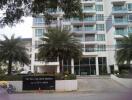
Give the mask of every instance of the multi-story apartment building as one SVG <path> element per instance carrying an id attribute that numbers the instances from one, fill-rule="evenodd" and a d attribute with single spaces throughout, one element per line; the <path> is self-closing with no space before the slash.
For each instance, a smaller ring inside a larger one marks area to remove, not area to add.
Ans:
<path id="1" fill-rule="evenodd" d="M 70 71 L 68 72 L 74 73 L 77 75 L 100 75 L 110 73 L 114 68 L 114 70 L 118 70 L 115 59 L 116 44 L 120 43 L 121 35 L 128 35 L 128 33 L 132 33 L 132 28 L 131 24 L 132 18 L 132 1 L 130 0 L 81 0 L 83 12 L 84 13 L 83 20 L 79 20 L 79 18 L 72 18 L 69 20 L 64 20 L 62 17 L 63 13 L 60 9 L 55 10 L 57 11 L 50 12 L 57 17 L 55 19 L 50 26 L 55 27 L 53 26 L 60 25 L 64 28 L 65 27 L 70 28 L 76 38 L 79 39 L 82 45 L 82 51 L 83 55 L 81 60 L 74 60 L 72 59 L 68 64 L 67 66 L 65 63 L 65 68 L 63 68 Z M 38 45 L 42 43 L 40 39 L 46 31 L 46 27 L 43 16 L 39 16 L 35 18 L 33 18 L 33 27 L 32 50 L 32 66 L 31 68 L 34 73 L 34 71 L 43 72 L 55 72 L 60 73 L 59 64 L 56 58 L 49 59 L 49 62 L 39 61 L 37 59 L 38 48 L 37 50 Z M 60 21 L 60 19 L 63 19 L 63 20 Z"/>

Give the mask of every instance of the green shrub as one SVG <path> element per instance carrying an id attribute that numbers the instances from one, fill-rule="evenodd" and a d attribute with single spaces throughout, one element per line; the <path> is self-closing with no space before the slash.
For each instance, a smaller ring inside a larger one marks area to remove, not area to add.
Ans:
<path id="1" fill-rule="evenodd" d="M 72 74 L 33 74 L 29 76 L 55 76 L 55 79 L 58 80 L 72 80 L 76 79 L 76 75 Z M 25 75 L 9 75 L 11 76 L 5 75 L 0 75 L 0 81 L 22 81 L 23 76 L 27 76 Z"/>
<path id="2" fill-rule="evenodd" d="M 1 75 L 0 77 L 0 81 L 21 81 L 23 76 L 19 75 L 9 75 L 11 76 L 5 75 Z"/>

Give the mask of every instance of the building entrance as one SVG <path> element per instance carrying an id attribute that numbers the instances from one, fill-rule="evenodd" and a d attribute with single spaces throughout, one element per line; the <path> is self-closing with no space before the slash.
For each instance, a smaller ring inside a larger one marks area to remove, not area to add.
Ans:
<path id="1" fill-rule="evenodd" d="M 78 75 L 96 75 L 96 64 L 95 57 L 90 57 L 86 58 L 82 58 L 81 60 L 75 60 L 75 65 L 74 63 L 75 69 L 75 74 Z"/>

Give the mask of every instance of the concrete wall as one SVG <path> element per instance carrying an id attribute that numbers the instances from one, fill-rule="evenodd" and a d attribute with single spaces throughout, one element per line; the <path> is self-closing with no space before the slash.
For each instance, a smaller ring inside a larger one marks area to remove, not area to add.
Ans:
<path id="1" fill-rule="evenodd" d="M 118 78 L 117 76 L 113 75 L 111 75 L 111 78 L 121 84 L 128 88 L 131 88 L 132 90 L 132 79 L 122 78 Z"/>
<path id="2" fill-rule="evenodd" d="M 9 84 L 11 84 L 15 87 L 17 92 L 21 92 L 22 90 L 22 81 L 9 81 Z"/>
<path id="3" fill-rule="evenodd" d="M 73 91 L 77 90 L 78 86 L 77 84 L 77 80 L 56 80 L 56 91 Z"/>
<path id="4" fill-rule="evenodd" d="M 77 90 L 78 86 L 77 85 L 77 80 L 56 80 L 56 85 L 55 83 L 56 91 L 73 91 Z M 11 84 L 15 87 L 17 92 L 22 92 L 22 83 L 23 85 L 22 81 L 9 81 L 9 84 Z"/>

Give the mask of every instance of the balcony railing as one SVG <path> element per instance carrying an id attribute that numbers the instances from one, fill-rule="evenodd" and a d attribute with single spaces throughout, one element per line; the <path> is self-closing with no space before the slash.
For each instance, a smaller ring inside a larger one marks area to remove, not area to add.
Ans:
<path id="1" fill-rule="evenodd" d="M 96 21 L 95 17 L 91 17 L 89 18 L 84 18 L 84 21 Z"/>
<path id="2" fill-rule="evenodd" d="M 127 30 L 115 30 L 115 35 L 127 35 L 128 34 Z"/>
<path id="3" fill-rule="evenodd" d="M 114 12 L 123 12 L 123 13 L 127 11 L 127 8 L 123 7 L 113 7 L 112 10 Z"/>
<path id="4" fill-rule="evenodd" d="M 97 11 L 93 8 L 86 8 L 84 7 L 83 11 L 88 11 L 92 12 L 95 11 L 93 12 Z"/>
<path id="5" fill-rule="evenodd" d="M 73 31 L 83 31 L 83 28 L 73 28 Z"/>
<path id="6" fill-rule="evenodd" d="M 128 33 L 132 33 L 132 28 L 129 28 L 128 31 Z"/>
<path id="7" fill-rule="evenodd" d="M 95 52 L 95 48 L 85 48 L 85 52 Z"/>
<path id="8" fill-rule="evenodd" d="M 84 30 L 87 31 L 95 31 L 97 30 L 93 27 L 84 27 Z"/>
<path id="9" fill-rule="evenodd" d="M 128 20 L 126 19 L 115 19 L 114 22 L 114 24 L 128 24 Z"/>

